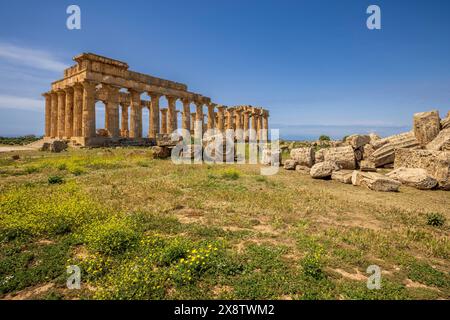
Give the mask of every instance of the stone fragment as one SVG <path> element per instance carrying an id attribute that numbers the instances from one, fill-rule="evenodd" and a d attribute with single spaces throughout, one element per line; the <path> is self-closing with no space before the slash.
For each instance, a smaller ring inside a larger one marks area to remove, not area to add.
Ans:
<path id="1" fill-rule="evenodd" d="M 298 172 L 304 173 L 309 175 L 310 173 L 311 168 L 310 168 L 306 166 L 298 165 L 296 165 L 295 170 Z"/>
<path id="2" fill-rule="evenodd" d="M 292 149 L 290 153 L 291 159 L 295 160 L 298 164 L 310 167 L 313 166 L 315 158 L 315 152 L 313 148 L 311 147 L 304 147 L 302 148 L 298 148 Z"/>
<path id="3" fill-rule="evenodd" d="M 289 170 L 295 170 L 297 165 L 298 164 L 296 160 L 290 159 L 289 159 L 284 162 L 284 169 Z"/>
<path id="4" fill-rule="evenodd" d="M 393 179 L 387 177 L 381 174 L 373 172 L 363 172 L 355 170 L 352 174 L 352 184 L 358 186 L 362 186 L 366 187 L 371 190 L 385 192 L 393 192 L 398 191 L 399 187 L 400 187 L 401 183 Z"/>
<path id="5" fill-rule="evenodd" d="M 366 144 L 363 148 L 363 159 L 369 159 L 369 158 L 373 153 L 375 150 L 372 144 Z"/>
<path id="6" fill-rule="evenodd" d="M 342 169 L 347 169 L 352 170 L 356 168 L 356 162 L 354 150 L 351 146 L 342 146 L 344 147 L 329 148 L 324 151 L 324 160 L 333 162 L 337 165 Z"/>
<path id="7" fill-rule="evenodd" d="M 422 190 L 428 190 L 434 188 L 437 184 L 437 180 L 430 176 L 425 169 L 417 168 L 407 168 L 401 167 L 385 175 L 387 176 L 402 183 L 402 184 L 406 185 Z"/>
<path id="8" fill-rule="evenodd" d="M 330 178 L 334 170 L 335 171 L 336 171 L 340 169 L 338 165 L 335 163 L 331 161 L 323 161 L 325 162 L 318 163 L 311 167 L 310 174 L 312 178 L 317 179 L 323 179 Z"/>
<path id="9" fill-rule="evenodd" d="M 370 137 L 371 136 L 367 135 L 353 134 L 355 135 L 351 135 L 346 138 L 345 141 L 355 149 L 362 147 L 370 142 Z"/>
<path id="10" fill-rule="evenodd" d="M 414 134 L 416 138 L 421 146 L 425 146 L 435 138 L 439 134 L 440 128 L 440 120 L 438 111 L 434 110 L 433 111 L 416 113 L 414 115 Z"/>
<path id="11" fill-rule="evenodd" d="M 315 163 L 319 163 L 325 161 L 325 153 L 326 149 L 321 149 L 315 152 Z"/>
<path id="12" fill-rule="evenodd" d="M 56 153 L 58 153 L 66 150 L 68 146 L 66 142 L 62 140 L 53 140 L 55 141 L 47 142 L 43 143 L 43 144 L 40 150 L 43 151 L 48 151 Z"/>
<path id="13" fill-rule="evenodd" d="M 439 151 L 440 150 L 445 150 L 449 149 L 450 145 L 450 126 L 449 128 L 441 130 L 437 136 L 430 142 L 426 145 L 426 149 L 429 150 Z"/>
<path id="14" fill-rule="evenodd" d="M 377 170 L 374 163 L 369 160 L 362 160 L 360 163 L 360 169 L 361 171 L 370 172 L 376 172 Z"/>
<path id="15" fill-rule="evenodd" d="M 380 140 L 381 138 L 380 136 L 374 133 L 370 133 L 369 136 L 370 140 L 369 143 L 374 143 L 376 141 Z"/>
<path id="16" fill-rule="evenodd" d="M 426 170 L 429 175 L 438 181 L 439 187 L 446 190 L 450 190 L 450 151 L 415 150 L 409 149 L 396 149 L 394 168 L 396 169 L 404 167 L 405 168 L 421 168 Z"/>
<path id="17" fill-rule="evenodd" d="M 408 132 L 386 138 L 385 138 L 387 142 L 373 152 L 369 159 L 374 163 L 376 167 L 380 167 L 394 162 L 395 156 L 395 150 L 399 148 L 418 148 L 419 144 L 415 137 L 413 132 Z M 377 140 L 377 144 L 378 142 L 385 139 Z"/>
<path id="18" fill-rule="evenodd" d="M 153 155 L 153 157 L 156 158 L 163 159 L 167 158 L 171 156 L 171 148 L 170 148 L 166 146 L 154 146 L 151 148 Z"/>
<path id="19" fill-rule="evenodd" d="M 338 181 L 342 183 L 348 184 L 352 184 L 352 175 L 353 171 L 351 170 L 341 170 L 337 171 L 333 171 L 331 177 L 332 180 L 334 180 Z"/>
<path id="20" fill-rule="evenodd" d="M 280 150 L 277 150 L 273 151 L 273 150 L 269 148 L 266 148 L 262 150 L 261 161 L 262 164 L 267 165 L 280 165 L 281 161 L 281 154 Z"/>

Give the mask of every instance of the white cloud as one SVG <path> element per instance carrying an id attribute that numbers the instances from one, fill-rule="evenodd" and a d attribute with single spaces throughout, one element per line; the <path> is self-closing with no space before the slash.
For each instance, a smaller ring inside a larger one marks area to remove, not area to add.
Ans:
<path id="1" fill-rule="evenodd" d="M 16 96 L 4 95 L 0 95 L 0 109 L 17 109 L 21 110 L 40 111 L 44 111 L 44 100 L 28 98 Z"/>
<path id="2" fill-rule="evenodd" d="M 0 59 L 4 59 L 22 65 L 39 69 L 62 73 L 61 72 L 68 66 L 55 57 L 52 53 L 42 50 L 16 46 L 16 45 L 5 43 L 0 42 Z"/>

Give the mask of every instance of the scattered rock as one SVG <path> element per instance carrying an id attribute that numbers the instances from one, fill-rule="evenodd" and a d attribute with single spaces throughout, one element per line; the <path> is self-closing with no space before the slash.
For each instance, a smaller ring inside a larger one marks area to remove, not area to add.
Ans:
<path id="1" fill-rule="evenodd" d="M 325 153 L 326 149 L 321 149 L 315 152 L 315 163 L 319 163 L 325 161 Z"/>
<path id="2" fill-rule="evenodd" d="M 156 158 L 164 159 L 170 157 L 171 155 L 171 150 L 169 147 L 165 146 L 154 146 L 151 148 L 153 155 L 153 157 Z"/>
<path id="3" fill-rule="evenodd" d="M 317 179 L 323 179 L 330 178 L 333 172 L 339 170 L 340 168 L 335 162 L 329 161 L 323 161 L 325 162 L 318 163 L 313 166 L 310 171 L 310 174 L 312 178 Z"/>
<path id="4" fill-rule="evenodd" d="M 269 148 L 266 148 L 262 150 L 262 156 L 261 160 L 262 164 L 267 165 L 280 165 L 281 161 L 281 155 L 280 150 L 277 150 L 273 151 L 273 150 Z"/>
<path id="5" fill-rule="evenodd" d="M 430 142 L 426 145 L 426 149 L 431 150 L 439 151 L 440 150 L 450 150 L 450 127 L 448 128 L 440 131 L 438 135 Z"/>
<path id="6" fill-rule="evenodd" d="M 395 158 L 395 150 L 399 148 L 417 148 L 420 146 L 419 143 L 415 137 L 413 132 L 408 132 L 397 135 L 388 137 L 385 141 L 381 147 L 377 148 L 374 145 L 375 150 L 372 154 L 369 159 L 374 163 L 376 167 L 380 167 L 387 164 L 393 163 Z M 382 139 L 375 143 L 379 144 Z"/>
<path id="7" fill-rule="evenodd" d="M 437 180 L 430 176 L 425 169 L 417 168 L 407 168 L 401 167 L 385 175 L 404 184 L 418 189 L 424 190 L 428 190 L 433 188 L 438 184 Z"/>
<path id="8" fill-rule="evenodd" d="M 303 165 L 309 167 L 313 166 L 315 158 L 315 152 L 313 148 L 311 147 L 303 147 L 305 148 L 300 148 L 292 149 L 290 153 L 291 159 L 296 160 L 298 164 Z"/>
<path id="9" fill-rule="evenodd" d="M 11 156 L 12 160 L 20 160 L 20 155 L 14 154 L 16 155 L 13 155 Z"/>
<path id="10" fill-rule="evenodd" d="M 348 184 L 352 184 L 352 175 L 353 171 L 351 170 L 341 170 L 337 171 L 333 171 L 331 177 L 332 180 L 334 180 L 338 181 L 342 183 Z"/>
<path id="11" fill-rule="evenodd" d="M 369 135 L 365 135 L 353 134 L 355 135 L 351 135 L 346 138 L 345 141 L 355 149 L 362 147 L 370 142 L 371 139 Z"/>
<path id="12" fill-rule="evenodd" d="M 352 170 L 356 168 L 356 162 L 354 150 L 351 146 L 342 146 L 344 147 L 329 148 L 324 151 L 324 160 L 327 161 L 333 162 L 337 165 L 342 169 L 347 169 Z"/>
<path id="13" fill-rule="evenodd" d="M 446 190 L 450 190 L 450 151 L 415 150 L 413 149 L 396 149 L 395 158 L 394 169 L 403 168 L 421 168 L 426 170 L 429 175 L 438 181 L 439 187 Z"/>
<path id="14" fill-rule="evenodd" d="M 398 191 L 399 187 L 400 187 L 401 183 L 393 179 L 387 177 L 381 174 L 373 172 L 363 172 L 355 170 L 352 174 L 352 184 L 358 186 L 362 186 L 366 187 L 371 190 L 385 192 L 394 192 Z"/>
<path id="15" fill-rule="evenodd" d="M 437 110 L 432 110 L 434 111 L 415 113 L 414 116 L 414 134 L 416 138 L 421 146 L 425 146 L 435 138 L 439 134 L 440 128 L 440 121 L 439 114 Z"/>
<path id="16" fill-rule="evenodd" d="M 310 170 L 311 170 L 309 167 L 300 165 L 296 165 L 295 170 L 298 172 L 304 173 L 309 175 L 310 174 Z"/>
<path id="17" fill-rule="evenodd" d="M 66 142 L 62 140 L 55 140 L 51 142 L 44 142 L 40 150 L 43 151 L 48 151 L 52 152 L 57 153 L 61 152 L 67 149 L 68 146 Z"/>
<path id="18" fill-rule="evenodd" d="M 284 169 L 289 170 L 295 170 L 297 165 L 298 164 L 296 160 L 291 159 L 284 161 Z"/>
<path id="19" fill-rule="evenodd" d="M 369 160 L 362 160 L 360 163 L 360 169 L 361 171 L 370 172 L 376 172 L 377 170 L 375 166 L 375 165 L 376 164 Z"/>

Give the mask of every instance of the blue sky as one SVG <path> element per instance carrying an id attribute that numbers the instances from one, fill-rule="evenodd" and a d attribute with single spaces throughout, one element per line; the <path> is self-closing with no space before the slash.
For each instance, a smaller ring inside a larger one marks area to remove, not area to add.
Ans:
<path id="1" fill-rule="evenodd" d="M 190 90 L 211 97 L 213 101 L 224 105 L 251 104 L 265 107 L 271 111 L 270 126 L 281 128 L 283 137 L 307 137 L 325 133 L 336 137 L 355 131 L 361 132 L 376 131 L 383 135 L 406 130 L 411 127 L 413 113 L 437 108 L 443 117 L 450 108 L 450 1 L 367 1 L 363 0 L 327 1 L 323 0 L 293 1 L 220 0 L 200 1 L 24 1 L 0 2 L 0 135 L 41 134 L 43 130 L 43 101 L 40 94 L 49 89 L 50 82 L 62 77 L 63 68 L 71 64 L 73 55 L 83 52 L 92 52 L 125 61 L 130 65 L 130 69 L 187 84 Z M 74 3 L 81 7 L 82 29 L 70 31 L 66 27 L 66 7 Z M 381 7 L 382 30 L 368 30 L 366 26 L 366 9 L 372 3 Z"/>

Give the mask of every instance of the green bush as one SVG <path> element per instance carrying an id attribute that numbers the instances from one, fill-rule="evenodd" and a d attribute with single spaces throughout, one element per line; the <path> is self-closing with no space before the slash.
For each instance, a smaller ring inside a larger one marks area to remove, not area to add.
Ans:
<path id="1" fill-rule="evenodd" d="M 321 280 L 325 276 L 322 269 L 323 268 L 322 253 L 322 249 L 317 249 L 307 253 L 305 257 L 301 261 L 301 265 L 304 277 L 311 278 L 317 280 Z"/>
<path id="2" fill-rule="evenodd" d="M 319 138 L 320 141 L 329 141 L 332 139 L 327 135 L 321 135 Z"/>
<path id="3" fill-rule="evenodd" d="M 62 177 L 58 176 L 50 176 L 48 179 L 48 183 L 51 184 L 60 184 L 64 183 L 64 179 Z"/>
<path id="4" fill-rule="evenodd" d="M 240 172 L 235 169 L 227 169 L 222 171 L 221 176 L 224 179 L 231 180 L 235 180 L 239 179 L 240 175 Z"/>
<path id="5" fill-rule="evenodd" d="M 427 225 L 438 227 L 443 226 L 445 222 L 445 217 L 440 213 L 431 213 L 427 214 Z"/>

